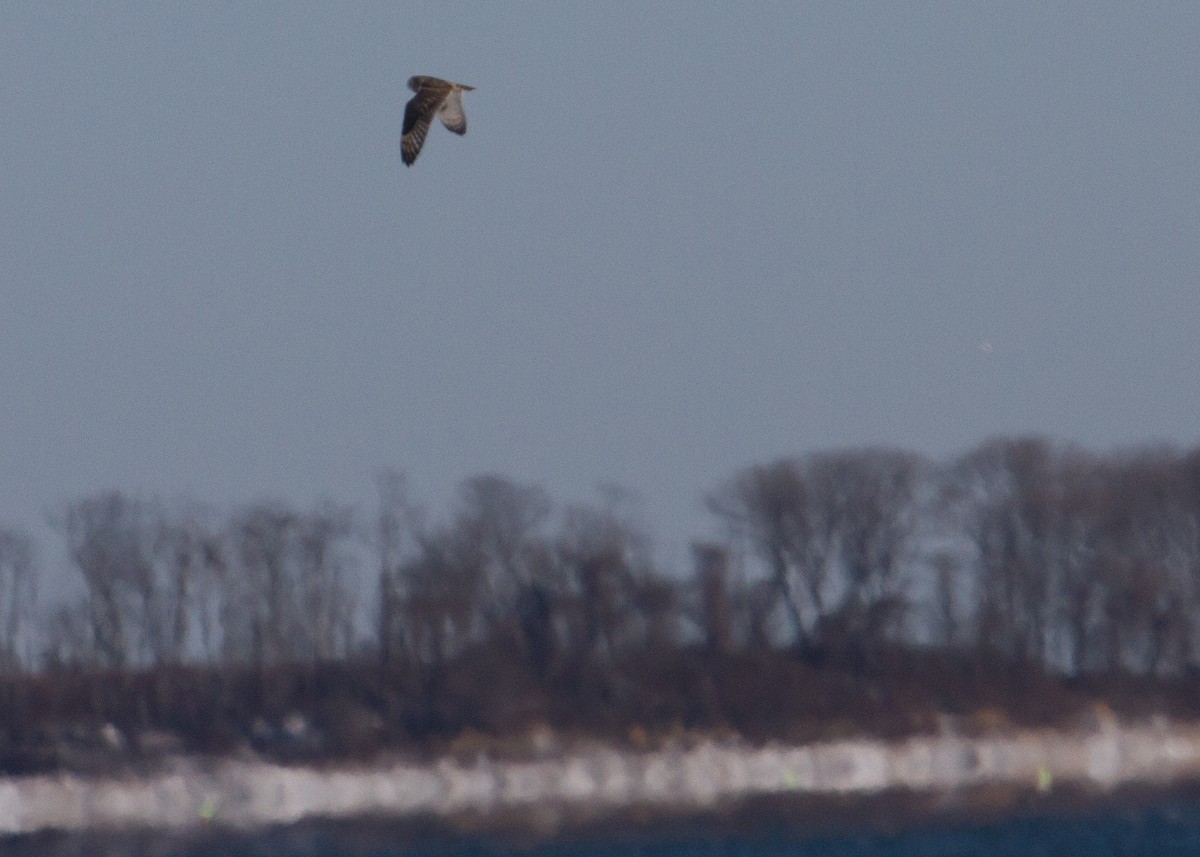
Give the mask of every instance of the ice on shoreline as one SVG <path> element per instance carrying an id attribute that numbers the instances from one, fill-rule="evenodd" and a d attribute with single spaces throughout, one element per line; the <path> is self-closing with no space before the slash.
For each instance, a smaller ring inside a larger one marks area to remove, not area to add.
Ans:
<path id="1" fill-rule="evenodd" d="M 469 762 L 447 758 L 431 763 L 396 761 L 369 767 L 286 767 L 265 762 L 178 759 L 164 771 L 138 777 L 104 779 L 65 773 L 0 779 L 0 836 L 48 830 L 147 828 L 182 830 L 210 822 L 239 827 L 255 827 L 325 817 L 487 814 L 525 808 L 619 810 L 643 805 L 698 811 L 726 800 L 766 795 L 874 794 L 891 789 L 935 791 L 992 784 L 1044 789 L 1067 782 L 1106 791 L 1123 784 L 1172 782 L 1200 778 L 1200 725 L 1167 724 L 1122 725 L 1108 719 L 1089 732 L 1029 731 L 979 738 L 949 733 L 891 743 L 865 739 L 796 746 L 753 747 L 734 742 L 701 741 L 692 746 L 637 752 L 592 745 L 533 760 L 501 760 L 481 754 Z"/>

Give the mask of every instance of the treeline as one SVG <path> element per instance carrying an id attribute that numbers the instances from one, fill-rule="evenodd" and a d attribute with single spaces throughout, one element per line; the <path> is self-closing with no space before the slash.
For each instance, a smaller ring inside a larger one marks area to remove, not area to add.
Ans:
<path id="1" fill-rule="evenodd" d="M 143 724 L 202 731 L 223 718 L 248 722 L 269 708 L 280 716 L 303 695 L 328 697 L 357 673 L 356 718 L 331 717 L 331 722 L 375 722 L 406 736 L 496 722 L 498 711 L 568 724 L 586 706 L 631 720 L 661 719 L 747 727 L 745 694 L 783 695 L 797 712 L 821 673 L 886 679 L 889 694 L 912 676 L 915 660 L 936 653 L 978 679 L 1003 667 L 1072 680 L 1103 676 L 1189 680 L 1200 658 L 1200 450 L 1145 447 L 1104 455 L 1039 438 L 1001 438 L 946 463 L 891 449 L 849 449 L 782 459 L 737 471 L 705 498 L 721 537 L 696 542 L 689 570 L 662 568 L 630 497 L 609 488 L 596 503 L 558 509 L 543 489 L 494 475 L 469 478 L 446 516 L 433 520 L 408 499 L 401 476 L 383 475 L 370 516 L 333 503 L 302 511 L 283 503 L 261 503 L 227 514 L 111 493 L 70 502 L 51 518 L 84 596 L 38 617 L 36 547 L 26 533 L 0 529 L 0 672 L 25 713 L 78 706 L 111 720 L 116 710 Z M 63 697 L 42 683 L 82 675 L 123 675 L 121 695 L 77 688 Z M 131 710 L 135 675 L 175 676 Z M 836 713 L 836 684 L 820 685 L 824 718 Z M 954 690 L 943 687 L 935 705 L 954 708 Z M 184 702 L 195 710 L 187 717 L 165 713 Z"/>

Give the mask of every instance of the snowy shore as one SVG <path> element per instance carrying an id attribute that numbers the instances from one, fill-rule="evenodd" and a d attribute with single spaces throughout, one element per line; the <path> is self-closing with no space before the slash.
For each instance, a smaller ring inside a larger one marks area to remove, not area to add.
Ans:
<path id="1" fill-rule="evenodd" d="M 110 779 L 64 774 L 0 778 L 0 836 L 49 830 L 132 829 L 185 830 L 208 824 L 247 828 L 321 818 L 481 815 L 533 808 L 549 813 L 584 808 L 594 815 L 648 805 L 697 812 L 727 801 L 770 795 L 871 795 L 892 789 L 933 792 L 988 785 L 1008 785 L 1049 791 L 1067 783 L 1106 793 L 1116 787 L 1143 783 L 1157 785 L 1200 779 L 1200 724 L 1175 724 L 1164 721 L 1125 726 L 1107 718 L 1088 731 L 1019 731 L 983 738 L 948 733 L 891 743 L 865 739 L 800 746 L 753 747 L 733 742 L 700 741 L 690 745 L 637 753 L 591 745 L 521 761 L 492 758 L 482 753 L 472 760 L 446 758 L 432 763 L 392 762 L 371 767 L 286 767 L 262 762 L 177 759 L 158 773 Z"/>

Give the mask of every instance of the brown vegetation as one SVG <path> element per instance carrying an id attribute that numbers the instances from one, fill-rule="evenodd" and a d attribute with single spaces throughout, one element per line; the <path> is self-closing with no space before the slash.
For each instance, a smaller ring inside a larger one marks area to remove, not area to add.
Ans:
<path id="1" fill-rule="evenodd" d="M 1085 716 L 1101 698 L 1119 712 L 1196 714 L 1200 599 L 1200 453 L 1150 447 L 1105 457 L 1035 438 L 993 440 L 943 466 L 902 451 L 870 449 L 813 454 L 745 468 L 712 492 L 708 504 L 727 536 L 695 545 L 691 575 L 668 575 L 656 562 L 629 496 L 610 488 L 596 504 L 556 511 L 544 490 L 492 475 L 467 479 L 449 518 L 432 523 L 408 502 L 400 476 L 380 479 L 378 513 L 367 528 L 350 509 L 328 504 L 304 512 L 281 503 L 260 503 L 223 518 L 198 508 L 171 508 L 114 492 L 69 503 L 53 520 L 86 594 L 34 626 L 37 563 L 29 537 L 0 529 L 0 768 L 11 772 L 65 765 L 80 768 L 155 759 L 165 754 L 255 752 L 284 760 L 368 756 L 388 750 L 420 751 L 466 743 L 535 747 L 530 734 L 597 736 L 642 747 L 696 733 L 735 733 L 749 739 L 799 741 L 865 732 L 888 736 L 944 728 L 1044 724 Z M 369 605 L 354 582 L 368 549 L 376 567 Z"/>

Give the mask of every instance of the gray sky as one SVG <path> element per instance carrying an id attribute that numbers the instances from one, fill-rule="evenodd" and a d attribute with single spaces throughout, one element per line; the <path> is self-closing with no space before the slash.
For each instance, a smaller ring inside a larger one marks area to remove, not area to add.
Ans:
<path id="1" fill-rule="evenodd" d="M 272 495 L 306 506 L 322 494 L 369 505 L 378 468 L 405 470 L 416 498 L 443 504 L 463 477 L 490 471 L 544 485 L 559 501 L 586 498 L 599 480 L 640 491 L 662 550 L 676 554 L 705 524 L 699 496 L 736 468 L 782 454 L 871 443 L 949 457 L 992 435 L 1035 432 L 1100 448 L 1158 439 L 1188 445 L 1200 440 L 1200 61 L 1200 3 L 641 3 L 57 3 L 5 1 L 0 22 L 0 521 L 23 523 L 84 494 L 112 488 L 233 505 Z M 397 142 L 410 74 L 441 75 L 479 87 L 465 98 L 471 131 L 460 139 L 435 126 L 415 167 L 402 166 Z"/>

